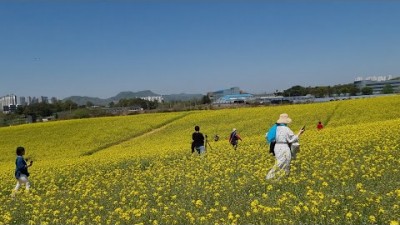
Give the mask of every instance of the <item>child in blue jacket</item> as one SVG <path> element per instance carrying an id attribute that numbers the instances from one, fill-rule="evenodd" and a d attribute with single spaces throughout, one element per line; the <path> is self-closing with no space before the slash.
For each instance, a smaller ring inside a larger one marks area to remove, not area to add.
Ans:
<path id="1" fill-rule="evenodd" d="M 25 155 L 25 151 L 24 147 L 17 147 L 16 152 L 17 155 L 16 162 L 15 178 L 17 179 L 17 183 L 14 190 L 13 191 L 12 196 L 15 196 L 15 194 L 21 186 L 23 184 L 25 184 L 26 190 L 29 191 L 30 185 L 28 178 L 29 176 L 28 167 L 32 167 L 33 161 L 30 161 L 29 165 L 28 165 L 23 156 Z"/>

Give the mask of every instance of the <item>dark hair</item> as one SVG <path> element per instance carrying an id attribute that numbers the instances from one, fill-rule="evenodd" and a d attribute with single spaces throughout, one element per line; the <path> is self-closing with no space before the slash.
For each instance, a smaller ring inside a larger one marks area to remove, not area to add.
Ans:
<path id="1" fill-rule="evenodd" d="M 199 131 L 200 129 L 200 127 L 199 126 L 195 126 L 195 131 Z"/>
<path id="2" fill-rule="evenodd" d="M 18 147 L 17 146 L 16 153 L 18 156 L 22 156 L 23 152 L 25 151 L 24 147 L 20 147 L 22 146 Z"/>

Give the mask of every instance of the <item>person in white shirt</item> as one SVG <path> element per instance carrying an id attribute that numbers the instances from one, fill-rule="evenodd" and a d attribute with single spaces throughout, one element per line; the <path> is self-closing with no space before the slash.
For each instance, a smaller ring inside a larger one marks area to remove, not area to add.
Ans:
<path id="1" fill-rule="evenodd" d="M 276 143 L 274 149 L 276 161 L 275 165 L 270 169 L 266 177 L 267 181 L 274 178 L 280 179 L 284 175 L 289 175 L 290 171 L 290 165 L 292 157 L 290 149 L 289 144 L 299 141 L 299 136 L 304 132 L 304 128 L 300 130 L 296 136 L 288 126 L 288 125 L 292 121 L 286 113 L 282 113 L 276 123 L 280 125 L 277 126 L 275 139 Z"/>

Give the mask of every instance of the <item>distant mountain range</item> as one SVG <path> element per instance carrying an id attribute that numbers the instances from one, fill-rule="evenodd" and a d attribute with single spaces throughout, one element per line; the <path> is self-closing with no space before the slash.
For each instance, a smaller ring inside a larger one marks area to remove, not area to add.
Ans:
<path id="1" fill-rule="evenodd" d="M 71 96 L 64 99 L 63 98 L 64 101 L 69 100 L 73 101 L 74 102 L 79 105 L 86 105 L 88 101 L 89 102 L 93 103 L 95 105 L 101 105 L 105 106 L 112 102 L 117 102 L 121 99 L 125 99 L 145 97 L 152 96 L 161 96 L 163 97 L 165 102 L 178 101 L 200 100 L 203 96 L 202 94 L 187 94 L 183 93 L 179 94 L 163 95 L 157 94 L 149 90 L 145 90 L 143 91 L 135 92 L 127 91 L 121 92 L 115 96 L 106 99 L 96 98 L 98 97 L 76 96 Z"/>

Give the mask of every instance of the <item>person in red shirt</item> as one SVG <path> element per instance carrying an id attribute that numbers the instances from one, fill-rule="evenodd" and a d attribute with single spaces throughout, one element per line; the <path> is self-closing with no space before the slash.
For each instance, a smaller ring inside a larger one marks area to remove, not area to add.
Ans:
<path id="1" fill-rule="evenodd" d="M 233 130 L 231 134 L 230 135 L 229 141 L 231 145 L 232 145 L 235 150 L 237 149 L 238 144 L 238 140 L 241 140 L 242 141 L 241 137 L 237 134 L 237 132 L 236 128 L 233 128 Z"/>
<path id="2" fill-rule="evenodd" d="M 317 130 L 319 130 L 323 129 L 324 126 L 322 124 L 320 120 L 317 125 Z"/>

